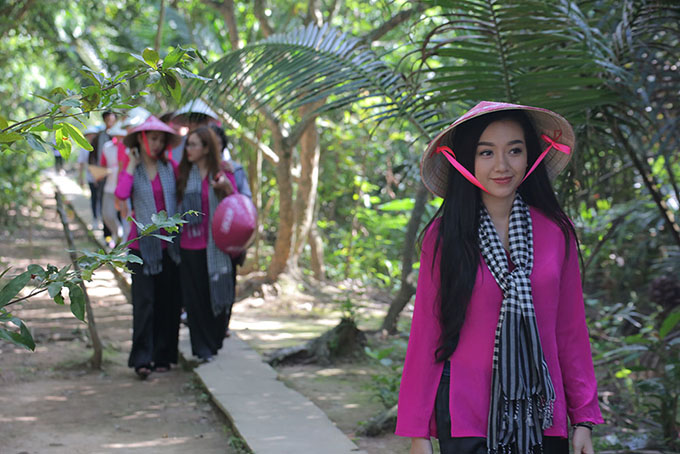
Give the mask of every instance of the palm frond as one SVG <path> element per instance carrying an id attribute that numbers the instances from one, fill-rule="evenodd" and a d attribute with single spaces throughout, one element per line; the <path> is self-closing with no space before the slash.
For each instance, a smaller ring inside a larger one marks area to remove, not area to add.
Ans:
<path id="1" fill-rule="evenodd" d="M 424 57 L 420 71 L 433 74 L 427 85 L 432 92 L 431 103 L 446 102 L 467 107 L 481 100 L 492 100 L 544 106 L 558 111 L 574 119 L 583 120 L 583 114 L 589 108 L 614 102 L 618 99 L 615 93 L 605 88 L 601 76 L 612 53 L 604 37 L 600 36 L 574 4 L 566 1 L 552 2 L 525 0 L 510 3 L 493 0 L 479 0 L 456 2 L 454 6 L 445 0 L 436 0 L 428 3 L 442 7 L 441 23 L 422 45 L 421 53 Z M 613 65 L 612 71 L 621 69 Z"/>
<path id="2" fill-rule="evenodd" d="M 264 40 L 228 54 L 206 68 L 202 74 L 215 79 L 210 84 L 194 84 L 187 89 L 185 97 L 204 96 L 214 102 L 222 104 L 228 103 L 236 105 L 238 111 L 250 111 L 264 105 L 279 113 L 294 109 L 304 104 L 329 99 L 316 113 L 342 108 L 358 102 L 371 111 L 371 116 L 379 121 L 397 114 L 410 120 L 421 133 L 427 135 L 427 130 L 414 114 L 426 110 L 428 119 L 438 115 L 435 108 L 422 109 L 423 103 L 416 96 L 416 90 L 405 77 L 383 62 L 377 54 L 361 44 L 360 40 L 326 25 L 319 27 L 311 25 L 286 33 L 274 35 Z"/>

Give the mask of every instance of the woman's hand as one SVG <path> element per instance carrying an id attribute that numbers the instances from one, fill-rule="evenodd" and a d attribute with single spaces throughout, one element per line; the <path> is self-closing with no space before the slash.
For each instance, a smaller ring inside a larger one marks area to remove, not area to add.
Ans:
<path id="1" fill-rule="evenodd" d="M 229 172 L 230 173 L 234 173 L 234 169 L 230 161 L 221 161 L 220 165 L 220 169 L 223 171 Z"/>
<path id="2" fill-rule="evenodd" d="M 429 438 L 417 438 L 413 437 L 415 438 L 411 438 L 411 445 L 410 454 L 432 454 L 433 450 L 432 445 Z"/>
<path id="3" fill-rule="evenodd" d="M 114 200 L 116 210 L 120 213 L 122 219 L 127 219 L 128 211 L 127 201 L 122 200 L 117 197 L 116 196 Z"/>
<path id="4" fill-rule="evenodd" d="M 213 188 L 216 190 L 223 191 L 227 195 L 231 195 L 234 191 L 233 187 L 230 180 L 224 174 L 220 172 L 217 177 L 212 183 Z"/>
<path id="5" fill-rule="evenodd" d="M 140 161 L 139 151 L 137 147 L 130 148 L 129 157 L 129 161 L 126 170 L 128 174 L 133 175 L 135 170 L 138 165 Z"/>
<path id="6" fill-rule="evenodd" d="M 576 426 L 573 433 L 572 440 L 573 450 L 574 454 L 594 454 L 594 451 L 591 438 L 592 434 L 591 430 L 585 427 L 580 427 Z"/>

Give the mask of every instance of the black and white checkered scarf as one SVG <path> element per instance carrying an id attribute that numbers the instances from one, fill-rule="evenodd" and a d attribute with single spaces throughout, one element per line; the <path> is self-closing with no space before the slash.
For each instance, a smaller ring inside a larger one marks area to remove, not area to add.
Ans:
<path id="1" fill-rule="evenodd" d="M 206 252 L 212 310 L 215 316 L 223 312 L 234 298 L 234 290 L 232 273 L 234 272 L 230 257 L 216 247 L 212 234 L 212 219 L 219 202 L 214 190 L 209 188 L 209 203 L 208 238 Z M 198 167 L 193 165 L 189 173 L 186 189 L 181 204 L 182 213 L 193 209 L 200 213 L 202 209 L 202 181 Z M 189 217 L 189 224 L 185 224 L 184 228 L 190 237 L 195 237 L 201 234 L 200 229 L 204 214 Z M 214 175 L 209 175 L 211 182 Z"/>
<path id="2" fill-rule="evenodd" d="M 510 272 L 506 252 L 486 208 L 482 205 L 480 215 L 479 244 L 484 260 L 504 294 L 495 335 L 491 397 L 488 420 L 487 447 L 490 454 L 509 452 L 514 445 L 517 454 L 529 454 L 534 446 L 542 445 L 543 430 L 551 426 L 555 394 L 552 382 L 543 354 L 533 304 L 530 277 L 533 265 L 533 242 L 532 223 L 529 208 L 518 194 L 514 201 L 509 220 L 509 235 L 510 257 L 515 268 Z"/>
<path id="3" fill-rule="evenodd" d="M 152 184 L 147 175 L 144 165 L 140 163 L 135 170 L 133 183 L 132 200 L 136 220 L 145 225 L 150 224 L 152 215 L 157 213 Z M 162 251 L 161 240 L 153 236 L 145 236 L 139 240 L 141 254 L 144 262 L 142 270 L 145 275 L 152 275 L 159 274 L 162 270 Z M 165 208 L 169 218 L 176 213 L 176 188 L 173 168 L 171 164 L 157 161 L 157 171 L 162 185 Z M 178 240 L 167 244 L 168 255 L 176 263 L 180 262 Z"/>

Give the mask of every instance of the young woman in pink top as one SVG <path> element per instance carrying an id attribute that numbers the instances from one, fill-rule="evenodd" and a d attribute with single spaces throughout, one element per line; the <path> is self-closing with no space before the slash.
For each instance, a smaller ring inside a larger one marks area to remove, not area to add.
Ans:
<path id="1" fill-rule="evenodd" d="M 131 253 L 143 258 L 143 264 L 132 263 L 128 266 L 132 272 L 133 336 L 128 365 L 133 368 L 140 378 L 145 379 L 152 371 L 165 372 L 178 360 L 178 343 L 180 308 L 180 296 L 178 268 L 180 258 L 178 240 L 169 243 L 153 236 L 147 236 L 130 245 Z M 119 175 L 115 195 L 120 200 L 132 199 L 133 217 L 143 224 L 150 224 L 152 215 L 165 210 L 169 217 L 177 213 L 175 166 L 165 156 L 166 149 L 179 143 L 180 137 L 169 127 L 153 116 L 149 116 L 142 124 L 130 130 L 123 142 L 130 150 L 129 163 Z M 132 225 L 128 240 L 137 237 L 137 227 Z"/>
<path id="2" fill-rule="evenodd" d="M 396 434 L 412 438 L 411 454 L 432 453 L 431 436 L 438 437 L 442 454 L 569 453 L 569 424 L 573 427 L 572 443 L 575 454 L 593 454 L 591 435 L 593 425 L 603 422 L 597 400 L 597 390 L 586 324 L 579 269 L 579 254 L 574 228 L 555 197 L 550 181 L 567 165 L 574 148 L 574 133 L 569 123 L 556 113 L 544 109 L 503 103 L 482 102 L 454 122 L 430 143 L 421 160 L 422 181 L 433 194 L 444 199 L 437 214 L 424 229 L 420 269 L 411 331 L 401 385 Z"/>
<path id="3" fill-rule="evenodd" d="M 186 311 L 193 354 L 204 361 L 210 361 L 222 346 L 224 337 L 226 318 L 234 301 L 235 271 L 231 258 L 216 247 L 212 234 L 212 219 L 218 204 L 224 197 L 235 192 L 236 184 L 230 164 L 221 160 L 221 149 L 218 145 L 218 139 L 210 127 L 202 126 L 189 133 L 179 166 L 177 192 L 178 199 L 182 212 L 193 210 L 202 214 L 190 217 L 181 234 L 181 258 L 180 273 L 183 301 Z"/>

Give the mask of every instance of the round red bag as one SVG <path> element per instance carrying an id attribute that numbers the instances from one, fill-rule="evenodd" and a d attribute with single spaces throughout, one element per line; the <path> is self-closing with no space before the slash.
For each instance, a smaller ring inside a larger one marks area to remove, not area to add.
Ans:
<path id="1" fill-rule="evenodd" d="M 213 238 L 217 247 L 225 253 L 235 258 L 244 251 L 255 229 L 257 220 L 257 214 L 256 209 L 249 197 L 241 194 L 232 194 L 223 199 L 219 204 L 213 216 L 212 225 Z"/>

